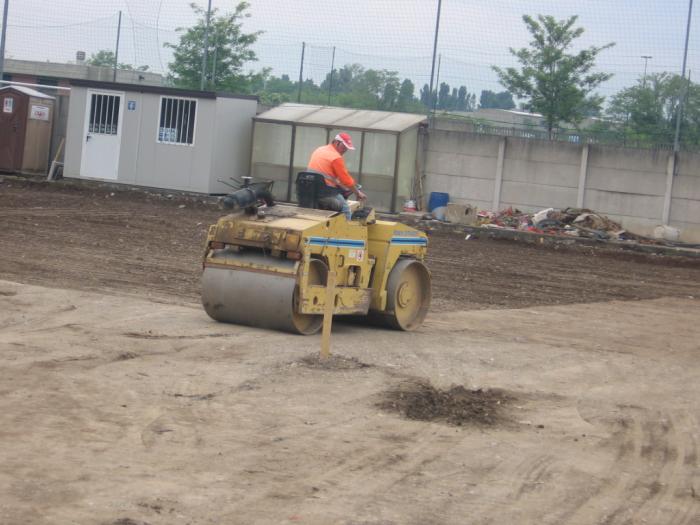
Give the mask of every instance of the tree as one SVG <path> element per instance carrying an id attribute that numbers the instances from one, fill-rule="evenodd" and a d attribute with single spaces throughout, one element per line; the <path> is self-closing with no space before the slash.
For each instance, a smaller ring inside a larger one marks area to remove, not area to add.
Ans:
<path id="1" fill-rule="evenodd" d="M 95 66 L 113 68 L 116 60 L 115 52 L 108 50 L 101 50 L 96 53 L 92 54 L 86 61 L 87 64 Z M 146 65 L 136 67 L 130 64 L 124 63 L 117 63 L 117 69 L 125 70 L 146 71 L 150 68 Z"/>
<path id="2" fill-rule="evenodd" d="M 411 107 L 415 102 L 416 100 L 414 95 L 415 91 L 415 86 L 412 81 L 408 79 L 404 79 L 401 85 L 399 92 L 397 106 L 399 111 L 409 111 Z"/>
<path id="3" fill-rule="evenodd" d="M 205 85 L 207 89 L 237 92 L 250 92 L 252 84 L 263 79 L 264 73 L 243 73 L 243 67 L 246 63 L 258 60 L 251 47 L 262 32 L 244 33 L 242 29 L 242 20 L 250 15 L 246 12 L 249 6 L 248 2 L 240 1 L 232 13 L 219 15 L 217 9 L 212 9 L 210 17 Z M 166 43 L 165 46 L 173 49 L 173 60 L 169 65 L 170 70 L 169 79 L 176 87 L 195 89 L 200 87 L 206 25 L 206 11 L 195 4 L 189 4 L 198 18 L 194 26 L 187 28 L 177 28 L 181 33 L 178 44 Z"/>
<path id="4" fill-rule="evenodd" d="M 397 71 L 366 69 L 358 63 L 344 66 L 338 70 L 333 70 L 333 81 L 331 87 L 331 73 L 328 74 L 315 93 L 310 86 L 309 91 L 304 87 L 302 99 L 307 102 L 326 104 L 328 100 L 328 91 L 332 86 L 332 103 L 338 105 L 346 107 L 399 111 L 420 112 L 425 111 L 414 97 L 415 85 L 408 79 L 400 80 Z"/>
<path id="5" fill-rule="evenodd" d="M 409 78 L 401 80 L 396 71 L 366 69 L 359 64 L 348 64 L 339 69 L 334 69 L 332 73 L 328 73 L 319 86 L 311 79 L 303 80 L 300 100 L 305 103 L 326 105 L 328 101 L 329 89 L 331 92 L 331 103 L 339 106 L 366 109 L 374 109 L 422 113 L 426 108 L 414 97 L 415 86 Z M 264 104 L 274 105 L 297 99 L 299 91 L 299 83 L 291 80 L 287 74 L 280 77 L 269 76 L 269 70 L 264 70 L 260 78 L 251 84 L 254 93 L 258 95 Z"/>
<path id="6" fill-rule="evenodd" d="M 427 108 L 431 109 L 435 106 L 436 102 L 436 94 L 434 90 L 431 94 L 429 85 L 426 83 L 420 91 L 420 102 Z"/>
<path id="7" fill-rule="evenodd" d="M 445 110 L 451 109 L 449 108 L 450 98 L 450 86 L 446 83 L 442 82 L 439 87 L 438 93 L 437 108 Z"/>
<path id="8" fill-rule="evenodd" d="M 529 48 L 509 49 L 521 64 L 521 70 L 511 67 L 504 69 L 493 66 L 502 85 L 517 97 L 525 99 L 525 109 L 543 114 L 550 138 L 555 127 L 562 121 L 578 125 L 590 108 L 600 108 L 604 98 L 593 93 L 595 88 L 612 77 L 611 73 L 592 73 L 596 58 L 600 52 L 615 45 L 610 43 L 600 47 L 593 46 L 574 54 L 569 52 L 575 40 L 583 34 L 584 28 L 573 28 L 578 16 L 559 21 L 551 16 L 538 15 L 537 20 L 525 14 L 523 19 L 533 39 Z"/>
<path id="9" fill-rule="evenodd" d="M 688 81 L 675 74 L 657 73 L 639 79 L 636 85 L 622 90 L 612 97 L 607 113 L 615 124 L 617 129 L 621 128 L 624 141 L 632 141 L 640 145 L 671 144 L 674 140 L 677 115 L 679 110 L 679 99 L 686 86 L 685 98 L 681 124 L 681 140 L 686 145 L 700 145 L 700 85 Z"/>
<path id="10" fill-rule="evenodd" d="M 480 107 L 486 109 L 490 108 L 499 109 L 512 109 L 516 107 L 512 94 L 508 91 L 498 92 L 498 93 L 488 90 L 482 90 L 480 98 Z"/>
<path id="11" fill-rule="evenodd" d="M 468 93 L 465 86 L 461 86 L 458 91 L 456 97 L 456 102 L 455 109 L 459 111 L 468 111 L 469 102 L 468 99 Z"/>

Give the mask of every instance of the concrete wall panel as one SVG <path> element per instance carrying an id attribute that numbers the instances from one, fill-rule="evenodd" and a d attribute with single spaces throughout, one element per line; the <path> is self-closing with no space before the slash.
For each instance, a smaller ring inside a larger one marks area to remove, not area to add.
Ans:
<path id="1" fill-rule="evenodd" d="M 665 173 L 668 159 L 669 152 L 664 150 L 631 149 L 591 145 L 590 149 L 588 162 L 590 168 L 601 168 L 619 171 Z"/>
<path id="2" fill-rule="evenodd" d="M 576 207 L 577 190 L 574 188 L 568 188 L 556 186 L 540 185 L 508 181 L 504 181 L 501 193 L 501 208 L 512 206 L 522 210 L 529 212 L 551 207 L 557 208 Z"/>
<path id="3" fill-rule="evenodd" d="M 642 218 L 646 218 L 655 220 L 657 225 L 660 224 L 662 216 L 664 199 L 663 195 L 659 196 L 641 195 L 626 193 L 620 193 L 591 189 L 585 190 L 585 207 L 607 215 L 621 215 L 629 217 Z"/>
<path id="4" fill-rule="evenodd" d="M 700 216 L 700 200 L 680 199 L 672 199 L 671 208 L 670 221 L 672 222 L 694 223 L 700 227 L 700 222 L 698 219 Z"/>
<path id="5" fill-rule="evenodd" d="M 491 203 L 493 198 L 494 188 L 494 182 L 489 180 L 445 175 L 432 175 L 428 177 L 426 187 L 428 196 L 430 192 L 444 192 L 450 194 L 451 200 L 456 199 L 460 199 L 468 201 L 471 199 L 483 201 Z"/>
<path id="6" fill-rule="evenodd" d="M 700 153 L 682 152 L 679 156 L 677 173 L 681 176 L 700 178 Z"/>
<path id="7" fill-rule="evenodd" d="M 670 225 L 679 229 L 680 231 L 680 241 L 689 243 L 700 244 L 700 225 L 695 222 L 689 222 L 671 221 Z"/>
<path id="8" fill-rule="evenodd" d="M 465 155 L 461 153 L 430 152 L 426 164 L 426 171 L 430 173 L 460 176 L 493 180 L 495 177 L 495 173 L 497 158 L 479 155 Z"/>
<path id="9" fill-rule="evenodd" d="M 594 167 L 589 167 L 587 179 L 587 188 L 606 191 L 656 196 L 664 196 L 666 189 L 666 165 L 662 171 L 658 172 L 651 172 L 647 171 L 641 172 L 628 170 Z"/>
<path id="10" fill-rule="evenodd" d="M 506 156 L 504 164 L 504 172 L 503 176 L 504 180 L 539 185 L 548 185 L 567 188 L 577 188 L 580 169 L 580 165 L 575 165 L 556 163 L 548 163 L 544 161 L 530 161 L 510 158 L 509 153 L 509 143 L 506 149 Z"/>
<path id="11" fill-rule="evenodd" d="M 674 178 L 672 196 L 673 198 L 688 199 L 700 201 L 700 176 L 691 176 L 680 174 Z"/>
<path id="12" fill-rule="evenodd" d="M 434 152 L 461 153 L 467 155 L 475 154 L 483 156 L 497 157 L 498 153 L 498 145 L 500 141 L 500 137 L 467 133 L 455 131 L 432 130 L 429 136 L 428 143 L 428 150 Z"/>
<path id="13" fill-rule="evenodd" d="M 530 140 L 519 138 L 509 138 L 506 153 L 506 158 L 517 159 L 533 162 L 542 162 L 552 164 L 560 164 L 572 166 L 576 166 L 580 165 L 581 150 L 580 146 L 576 145 L 568 144 L 564 142 L 551 142 Z"/>

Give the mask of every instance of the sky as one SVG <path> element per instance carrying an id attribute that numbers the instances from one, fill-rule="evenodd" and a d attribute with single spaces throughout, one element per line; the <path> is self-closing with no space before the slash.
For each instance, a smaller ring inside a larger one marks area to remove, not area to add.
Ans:
<path id="1" fill-rule="evenodd" d="M 578 48 L 615 42 L 614 48 L 601 52 L 597 61 L 598 71 L 614 73 L 614 77 L 600 88 L 601 94 L 608 96 L 634 83 L 644 72 L 644 55 L 650 56 L 647 72 L 681 72 L 689 0 L 443 0 L 439 34 L 440 80 L 455 86 L 465 85 L 470 93 L 480 94 L 482 89 L 502 90 L 491 67 L 516 65 L 508 49 L 526 46 L 530 38 L 522 19 L 523 14 L 547 14 L 562 19 L 576 14 L 585 33 L 577 42 Z M 351 63 L 360 63 L 366 67 L 398 71 L 400 76 L 410 78 L 419 87 L 430 81 L 432 51 L 438 0 L 345 0 L 341 2 L 325 2 L 317 0 L 250 0 L 249 16 L 243 23 L 244 32 L 263 31 L 255 47 L 259 60 L 247 67 L 254 70 L 270 66 L 276 75 L 286 74 L 298 79 L 302 42 L 307 42 L 303 77 L 321 81 L 330 70 L 334 46 L 336 67 Z M 74 61 L 77 49 L 91 53 L 101 49 L 115 49 L 118 14 L 122 10 L 122 26 L 119 53 L 120 61 L 149 66 L 155 72 L 166 72 L 172 54 L 162 44 L 177 41 L 177 28 L 191 26 L 195 18 L 187 0 L 9 0 L 6 57 L 11 58 L 64 62 Z M 694 13 L 689 47 L 688 68 L 700 76 L 700 13 Z M 231 10 L 238 1 L 213 0 L 213 6 L 223 11 Z"/>

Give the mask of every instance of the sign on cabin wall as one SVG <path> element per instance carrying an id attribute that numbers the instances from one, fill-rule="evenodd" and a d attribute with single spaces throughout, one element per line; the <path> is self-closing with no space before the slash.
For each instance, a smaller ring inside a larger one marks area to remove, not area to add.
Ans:
<path id="1" fill-rule="evenodd" d="M 49 114 L 50 108 L 46 106 L 36 105 L 32 105 L 29 117 L 30 119 L 48 121 L 49 119 Z"/>

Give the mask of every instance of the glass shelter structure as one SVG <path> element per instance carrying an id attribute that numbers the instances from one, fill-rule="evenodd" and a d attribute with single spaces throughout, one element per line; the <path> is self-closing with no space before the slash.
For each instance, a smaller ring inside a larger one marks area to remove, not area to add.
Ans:
<path id="1" fill-rule="evenodd" d="M 329 143 L 338 132 L 347 132 L 351 134 L 355 150 L 347 152 L 344 156 L 346 165 L 351 174 L 362 186 L 368 197 L 368 203 L 378 211 L 393 212 L 411 197 L 413 184 L 418 168 L 419 127 L 427 125 L 427 119 L 423 115 L 288 103 L 258 114 L 253 120 L 253 137 L 251 157 L 251 175 L 256 179 L 274 180 L 274 195 L 279 201 L 296 202 L 295 182 L 297 173 L 305 170 L 311 154 L 317 147 Z"/>

